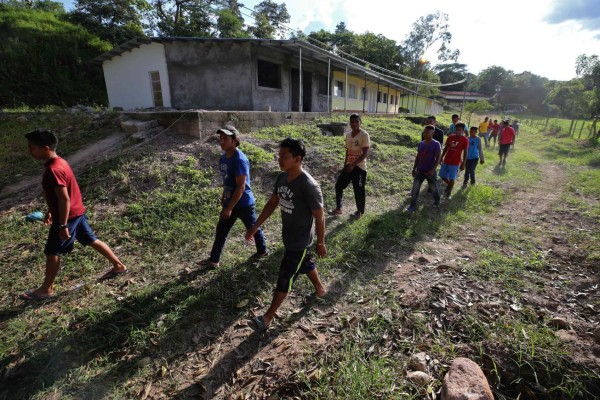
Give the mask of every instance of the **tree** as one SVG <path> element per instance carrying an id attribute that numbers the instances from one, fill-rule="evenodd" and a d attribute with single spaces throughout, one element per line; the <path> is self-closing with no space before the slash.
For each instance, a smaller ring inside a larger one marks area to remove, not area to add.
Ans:
<path id="1" fill-rule="evenodd" d="M 152 4 L 154 8 L 154 18 L 153 25 L 157 28 L 159 36 L 203 37 L 210 37 L 214 36 L 213 12 L 211 5 L 216 1 L 212 0 L 154 0 Z"/>
<path id="2" fill-rule="evenodd" d="M 488 102 L 489 101 L 483 100 L 479 100 L 476 102 L 470 102 L 465 105 L 464 110 L 468 115 L 468 120 L 467 125 L 471 126 L 471 118 L 474 113 L 484 113 L 488 111 L 493 109 L 493 105 Z"/>
<path id="3" fill-rule="evenodd" d="M 228 6 L 217 11 L 217 23 L 216 27 L 218 32 L 218 37 L 223 38 L 240 38 L 249 37 L 249 34 L 244 29 L 244 21 L 241 14 L 237 0 L 229 0 L 227 5 Z"/>
<path id="4" fill-rule="evenodd" d="M 439 79 L 441 83 L 446 84 L 460 81 L 467 78 L 469 75 L 472 82 L 474 75 L 467 72 L 467 65 L 459 63 L 445 63 L 443 64 L 439 64 L 433 67 L 433 71 L 436 72 Z M 465 87 L 465 83 L 461 83 L 456 85 L 446 86 L 442 89 L 448 91 L 462 91 Z"/>
<path id="5" fill-rule="evenodd" d="M 68 14 L 68 20 L 73 23 L 81 25 L 91 33 L 116 46 L 136 37 L 144 36 L 144 31 L 146 27 L 143 21 L 148 20 L 152 7 L 146 0 L 121 0 L 117 1 L 109 0 L 77 0 L 74 11 Z"/>
<path id="6" fill-rule="evenodd" d="M 590 116 L 590 102 L 593 96 L 592 92 L 586 91 L 581 77 L 564 82 L 554 82 L 548 86 L 549 90 L 548 94 L 544 102 L 547 105 L 553 105 L 558 107 L 562 116 L 570 118 L 586 118 Z"/>
<path id="7" fill-rule="evenodd" d="M 0 6 L 4 5 L 16 8 L 25 8 L 32 9 L 40 11 L 45 11 L 53 13 L 58 15 L 66 13 L 64 7 L 62 3 L 58 1 L 46 0 L 0 0 Z"/>
<path id="8" fill-rule="evenodd" d="M 413 23 L 412 29 L 405 40 L 400 44 L 400 55 L 404 62 L 406 72 L 412 76 L 418 68 L 418 62 L 423 56 L 434 44 L 439 43 L 439 46 L 437 50 L 438 60 L 443 62 L 448 61 L 456 61 L 460 53 L 459 50 L 451 50 L 449 46 L 452 38 L 451 34 L 448 30 L 449 26 L 448 21 L 448 15 L 439 11 L 421 17 Z"/>
<path id="9" fill-rule="evenodd" d="M 495 65 L 485 69 L 479 73 L 476 79 L 475 85 L 474 85 L 477 91 L 491 95 L 495 93 L 496 86 L 500 86 L 503 92 L 505 92 L 510 88 L 514 87 L 513 77 L 514 75 L 513 71 L 507 70 L 500 66 Z"/>
<path id="10" fill-rule="evenodd" d="M 266 39 L 284 38 L 287 37 L 287 29 L 281 25 L 290 22 L 290 17 L 285 4 L 286 3 L 278 4 L 270 0 L 265 0 L 254 7 L 253 15 L 255 19 L 255 25 L 248 28 L 248 32 L 252 37 Z"/>

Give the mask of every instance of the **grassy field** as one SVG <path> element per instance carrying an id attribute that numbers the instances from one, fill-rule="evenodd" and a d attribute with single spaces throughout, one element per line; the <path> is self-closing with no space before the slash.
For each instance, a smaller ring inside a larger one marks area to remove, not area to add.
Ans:
<path id="1" fill-rule="evenodd" d="M 243 322 L 269 304 L 282 252 L 278 212 L 264 226 L 272 256 L 258 264 L 248 258 L 255 250 L 244 242 L 242 224 L 234 225 L 218 270 L 203 270 L 197 265 L 211 246 L 219 209 L 220 183 L 215 169 L 220 152 L 216 140 L 201 141 L 175 135 L 163 137 L 133 153 L 125 152 L 86 171 L 79 178 L 89 218 L 98 236 L 113 248 L 132 272 L 128 278 L 100 284 L 94 280 L 108 266 L 93 250 L 79 247 L 65 259 L 56 283 L 57 301 L 23 306 L 15 296 L 42 282 L 46 228 L 23 221 L 26 213 L 43 207 L 41 198 L 0 212 L 1 267 L 0 290 L 0 398 L 51 398 L 265 398 L 269 396 L 331 399 L 428 398 L 439 391 L 444 374 L 455 356 L 467 356 L 482 365 L 497 398 L 594 398 L 600 364 L 578 353 L 547 324 L 554 314 L 531 300 L 577 292 L 586 294 L 585 301 L 568 304 L 583 349 L 600 307 L 600 296 L 586 289 L 598 280 L 600 204 L 600 151 L 586 142 L 524 126 L 507 168 L 498 168 L 496 152 L 486 149 L 486 163 L 477 168 L 478 184 L 457 193 L 437 211 L 431 208 L 432 199 L 422 193 L 417 213 L 405 213 L 412 180 L 410 171 L 422 127 L 404 118 L 366 118 L 363 127 L 370 132 L 373 144 L 369 162 L 367 215 L 358 220 L 327 218 L 329 257 L 318 261 L 320 274 L 331 290 L 326 305 L 304 306 L 302 296 L 311 292 L 309 281 L 301 277 L 270 333 L 263 337 L 251 334 Z M 303 138 L 307 145 L 306 167 L 321 184 L 327 208 L 333 208 L 335 175 L 343 160 L 342 138 L 322 136 L 315 125 L 266 128 L 244 137 L 242 148 L 251 159 L 254 192 L 260 209 L 268 197 L 278 168 L 274 157 L 278 141 L 287 136 Z M 38 169 L 19 143 L 23 132 L 46 120 L 41 116 L 25 123 L 3 116 L 0 122 L 13 160 L 5 165 L 8 182 Z M 404 378 L 410 354 L 425 350 L 432 359 L 430 383 L 422 388 Z M 90 142 L 99 132 L 76 128 L 81 136 L 62 133 L 66 152 Z M 54 115 L 47 122 L 60 132 L 72 132 L 67 126 L 87 126 L 89 119 L 76 125 Z M 543 203 L 550 190 L 558 199 L 547 203 L 549 216 L 533 216 L 536 203 Z M 344 199 L 348 210 L 354 210 L 351 188 Z M 504 215 L 519 204 L 514 220 Z M 449 125 L 449 114 L 439 118 L 441 125 Z M 545 224 L 559 218 L 552 231 Z"/>

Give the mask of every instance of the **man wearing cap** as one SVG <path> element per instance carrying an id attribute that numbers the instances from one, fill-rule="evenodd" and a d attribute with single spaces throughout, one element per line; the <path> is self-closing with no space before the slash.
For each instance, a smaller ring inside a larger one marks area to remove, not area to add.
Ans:
<path id="1" fill-rule="evenodd" d="M 219 165 L 219 171 L 223 180 L 222 209 L 216 231 L 214 243 L 209 258 L 200 262 L 207 267 L 217 267 L 229 232 L 237 219 L 241 219 L 247 229 L 252 228 L 256 221 L 255 204 L 255 199 L 250 186 L 250 165 L 247 157 L 238 147 L 240 143 L 239 133 L 235 127 L 229 125 L 217 130 L 219 137 L 219 144 L 224 153 L 220 158 Z M 257 251 L 252 257 L 260 258 L 268 255 L 265 238 L 260 228 L 253 236 Z"/>
<path id="2" fill-rule="evenodd" d="M 514 142 L 515 136 L 515 132 L 513 128 L 509 124 L 509 120 L 503 120 L 503 127 L 500 132 L 499 141 L 499 164 L 506 165 L 506 159 L 510 149 L 510 147 Z"/>

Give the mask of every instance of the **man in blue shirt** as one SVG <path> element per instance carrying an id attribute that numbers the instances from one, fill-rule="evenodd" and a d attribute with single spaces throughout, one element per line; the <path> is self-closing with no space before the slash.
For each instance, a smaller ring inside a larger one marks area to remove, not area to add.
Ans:
<path id="1" fill-rule="evenodd" d="M 215 240 L 209 258 L 200 263 L 206 266 L 213 267 L 218 267 L 221 254 L 229 232 L 237 219 L 241 219 L 247 230 L 253 227 L 256 221 L 255 199 L 250 186 L 250 166 L 247 157 L 238 147 L 240 142 L 239 133 L 234 126 L 226 126 L 218 130 L 220 147 L 224 152 L 219 161 L 219 171 L 223 179 L 222 209 L 216 229 Z M 268 254 L 262 230 L 258 229 L 254 236 L 255 243 L 257 251 L 253 257 L 264 257 Z"/>

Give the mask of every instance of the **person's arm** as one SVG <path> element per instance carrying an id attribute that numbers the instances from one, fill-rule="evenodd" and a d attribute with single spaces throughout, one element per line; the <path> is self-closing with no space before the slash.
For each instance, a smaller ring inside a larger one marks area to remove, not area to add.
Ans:
<path id="1" fill-rule="evenodd" d="M 444 157 L 447 152 L 448 148 L 447 143 L 445 147 L 444 145 L 444 148 L 440 157 L 439 163 L 442 164 L 443 162 Z"/>
<path id="2" fill-rule="evenodd" d="M 310 210 L 315 220 L 315 225 L 317 238 L 316 251 L 318 257 L 321 258 L 325 257 L 327 254 L 327 249 L 325 243 L 325 229 L 324 208 L 314 210 Z"/>
<path id="3" fill-rule="evenodd" d="M 481 140 L 479 140 L 478 145 L 479 152 L 480 158 L 480 163 L 483 164 L 484 164 L 484 154 L 483 152 Z"/>
<path id="4" fill-rule="evenodd" d="M 367 158 L 369 147 L 365 147 L 363 148 L 362 149 L 362 153 L 360 157 L 356 159 L 353 163 L 346 165 L 346 172 L 352 172 L 353 169 L 361 162 Z"/>
<path id="5" fill-rule="evenodd" d="M 428 176 L 430 176 L 434 174 L 437 166 L 439 163 L 441 159 L 441 151 L 437 150 L 435 154 L 435 161 L 433 166 L 429 172 L 428 170 Z"/>
<path id="6" fill-rule="evenodd" d="M 59 230 L 59 238 L 64 241 L 70 238 L 70 235 L 67 227 L 66 226 L 70 210 L 70 197 L 67 190 L 66 186 L 56 186 L 54 190 L 58 200 L 58 215 L 54 216 L 58 225 L 64 226 L 64 228 Z"/>
<path id="7" fill-rule="evenodd" d="M 233 193 L 227 205 L 221 212 L 221 218 L 226 220 L 230 218 L 233 209 L 243 195 L 245 190 L 246 182 L 246 175 L 240 175 L 236 177 L 236 188 Z"/>
<path id="8" fill-rule="evenodd" d="M 462 154 L 462 161 L 460 165 L 460 169 L 462 172 L 465 168 L 465 165 L 467 157 L 467 150 L 468 146 L 464 148 Z"/>
<path id="9" fill-rule="evenodd" d="M 251 240 L 256 233 L 260 227 L 272 214 L 275 210 L 279 203 L 279 198 L 276 194 L 272 194 L 271 197 L 264 207 L 253 227 L 248 230 L 245 236 L 245 240 Z"/>
<path id="10" fill-rule="evenodd" d="M 416 174 L 417 166 L 420 159 L 420 152 L 418 151 L 416 156 L 415 159 L 413 168 L 412 173 L 413 178 Z"/>

